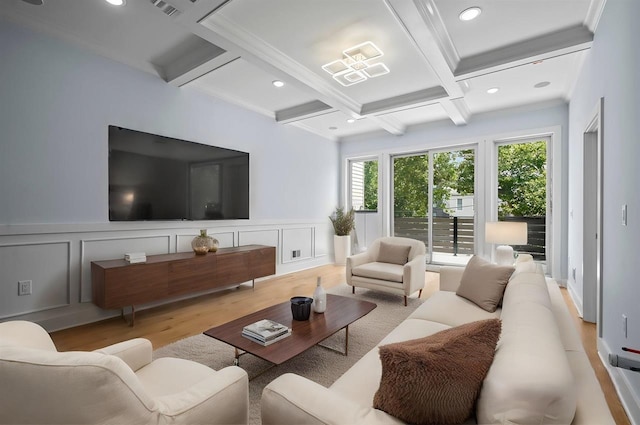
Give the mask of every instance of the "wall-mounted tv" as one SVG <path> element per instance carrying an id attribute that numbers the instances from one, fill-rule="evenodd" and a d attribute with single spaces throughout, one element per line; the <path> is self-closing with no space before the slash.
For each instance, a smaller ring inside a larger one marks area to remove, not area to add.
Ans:
<path id="1" fill-rule="evenodd" d="M 249 153 L 166 137 L 109 125 L 108 133 L 109 155 L 108 165 L 109 173 L 109 221 L 178 220 L 220 220 L 249 218 Z"/>

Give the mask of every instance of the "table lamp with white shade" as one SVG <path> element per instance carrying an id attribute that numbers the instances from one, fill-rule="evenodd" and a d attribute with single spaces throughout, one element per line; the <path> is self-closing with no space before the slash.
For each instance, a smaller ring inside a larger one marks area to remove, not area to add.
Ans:
<path id="1" fill-rule="evenodd" d="M 527 245 L 527 222 L 498 221 L 497 222 L 487 222 L 485 226 L 485 241 L 488 243 L 499 244 L 496 248 L 496 263 L 500 265 L 513 265 L 514 261 L 514 250 L 510 245 Z"/>

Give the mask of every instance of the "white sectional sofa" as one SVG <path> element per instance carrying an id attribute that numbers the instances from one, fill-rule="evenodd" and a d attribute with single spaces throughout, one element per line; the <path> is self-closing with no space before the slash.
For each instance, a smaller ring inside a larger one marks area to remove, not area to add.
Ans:
<path id="1" fill-rule="evenodd" d="M 468 419 L 467 423 L 520 424 L 615 424 L 602 391 L 584 350 L 561 293 L 555 282 L 546 280 L 539 266 L 531 261 L 518 263 L 505 290 L 502 307 L 491 313 L 455 293 L 463 273 L 461 268 L 443 267 L 440 274 L 440 289 L 387 336 L 379 345 L 425 337 L 439 331 L 474 321 L 497 317 L 502 320 L 502 332 L 491 367 L 483 382 L 476 405 L 475 416 Z M 403 422 L 373 407 L 373 398 L 379 387 L 382 369 L 377 346 L 356 363 L 328 389 L 293 373 L 282 375 L 264 388 L 261 406 L 263 424 L 399 424 Z"/>

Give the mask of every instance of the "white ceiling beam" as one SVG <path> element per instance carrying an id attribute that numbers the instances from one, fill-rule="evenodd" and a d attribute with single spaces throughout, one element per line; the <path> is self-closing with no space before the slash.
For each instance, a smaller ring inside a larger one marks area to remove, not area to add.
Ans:
<path id="1" fill-rule="evenodd" d="M 439 101 L 453 122 L 457 125 L 465 125 L 470 117 L 469 109 L 463 99 L 464 93 L 452 71 L 460 60 L 458 53 L 446 29 L 437 9 L 431 0 L 416 0 L 412 1 L 400 0 L 385 0 L 388 7 L 404 30 L 408 38 L 437 77 L 445 93 Z M 446 98 L 455 98 L 455 103 Z"/>
<path id="2" fill-rule="evenodd" d="M 303 104 L 276 111 L 275 116 L 276 121 L 280 123 L 291 123 L 316 116 L 325 114 L 334 111 L 332 107 L 318 100 L 314 100 Z"/>
<path id="3" fill-rule="evenodd" d="M 446 112 L 449 116 L 453 123 L 458 126 L 467 124 L 471 116 L 471 114 L 467 104 L 464 98 L 458 98 L 456 99 L 445 99 L 440 101 L 441 106 Z"/>
<path id="4" fill-rule="evenodd" d="M 454 72 L 456 79 L 461 80 L 479 76 L 531 62 L 583 50 L 590 48 L 593 40 L 593 34 L 586 26 L 579 25 L 551 33 L 532 39 L 512 44 L 508 46 L 461 59 Z"/>
<path id="5" fill-rule="evenodd" d="M 344 94 L 330 83 L 280 51 L 236 25 L 220 14 L 213 13 L 201 20 L 200 25 L 207 28 L 237 46 L 245 52 L 242 57 L 257 66 L 276 75 L 284 73 L 288 76 L 284 81 L 295 82 L 294 86 L 306 92 L 310 92 L 317 99 L 333 108 L 341 111 L 347 115 L 356 118 L 360 117 L 361 104 Z M 404 134 L 405 126 L 400 124 L 395 120 L 384 118 L 378 118 L 373 121 L 392 134 Z"/>
<path id="6" fill-rule="evenodd" d="M 446 98 L 448 95 L 444 88 L 440 86 L 422 90 L 388 98 L 364 104 L 361 109 L 361 115 L 368 115 L 383 112 L 387 113 L 402 109 L 406 109 L 407 106 L 419 106 L 431 103 L 439 99 Z"/>

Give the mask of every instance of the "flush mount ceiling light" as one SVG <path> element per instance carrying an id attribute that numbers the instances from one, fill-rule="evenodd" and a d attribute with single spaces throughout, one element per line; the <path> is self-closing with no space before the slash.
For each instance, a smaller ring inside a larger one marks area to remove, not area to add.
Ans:
<path id="1" fill-rule="evenodd" d="M 487 90 L 488 95 L 489 94 L 494 94 L 498 92 L 499 90 L 499 88 L 498 87 L 494 87 Z"/>
<path id="2" fill-rule="evenodd" d="M 272 83 L 275 87 L 279 88 L 284 86 L 285 85 L 284 82 L 283 82 L 279 80 L 276 80 L 272 81 Z"/>
<path id="3" fill-rule="evenodd" d="M 104 0 L 108 3 L 115 6 L 122 6 L 125 4 L 125 0 Z"/>
<path id="4" fill-rule="evenodd" d="M 326 64 L 322 66 L 322 69 L 331 74 L 334 79 L 344 86 L 348 86 L 389 73 L 388 67 L 383 62 L 371 63 L 371 61 L 383 56 L 383 53 L 373 42 L 367 41 L 343 51 L 343 58 Z"/>
<path id="5" fill-rule="evenodd" d="M 534 85 L 535 88 L 543 88 L 549 86 L 551 83 L 548 81 L 542 81 L 544 82 L 540 82 Z"/>
<path id="6" fill-rule="evenodd" d="M 351 123 L 350 124 L 355 122 L 355 119 L 349 118 L 351 119 L 347 119 L 347 123 Z"/>
<path id="7" fill-rule="evenodd" d="M 470 21 L 476 18 L 481 14 L 482 10 L 478 7 L 470 7 L 470 8 L 463 10 L 459 15 L 459 19 L 462 21 Z"/>

